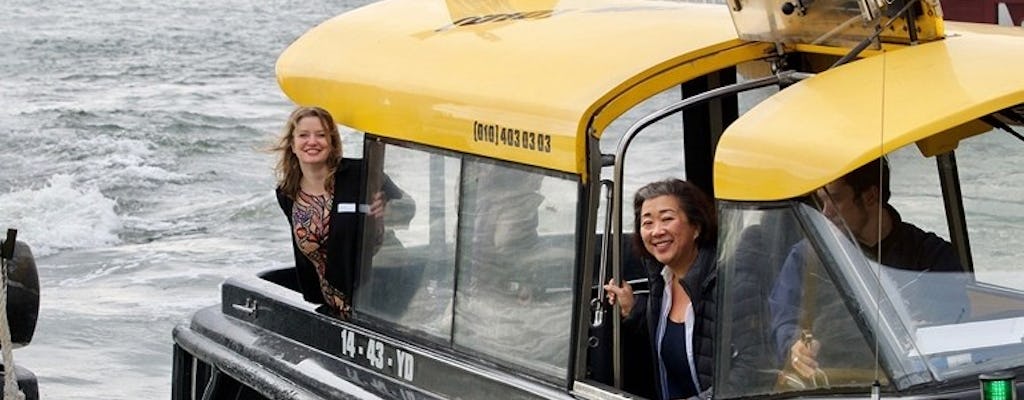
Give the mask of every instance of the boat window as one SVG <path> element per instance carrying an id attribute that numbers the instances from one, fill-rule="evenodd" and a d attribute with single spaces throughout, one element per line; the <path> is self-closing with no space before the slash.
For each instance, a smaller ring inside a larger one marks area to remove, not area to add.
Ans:
<path id="1" fill-rule="evenodd" d="M 1024 274 L 1020 274 L 1019 249 L 1024 248 L 1024 198 L 1024 166 L 1021 162 L 1021 155 L 1024 151 L 1024 143 L 1006 132 L 997 130 L 962 141 L 956 152 L 968 231 L 977 281 L 1008 288 L 1018 291 L 1024 290 Z M 1018 132 L 1024 132 L 1021 126 L 1013 127 Z"/>
<path id="2" fill-rule="evenodd" d="M 383 217 L 383 233 L 375 232 L 375 224 L 367 224 L 364 237 L 377 239 L 365 246 L 375 249 L 361 272 L 354 305 L 358 315 L 393 324 L 402 332 L 414 331 L 417 340 L 425 334 L 428 340 L 540 373 L 556 381 L 565 379 L 569 357 L 574 272 L 576 267 L 576 243 L 578 183 L 568 175 L 432 149 L 385 144 L 373 138 L 365 143 L 368 165 L 381 164 L 383 175 L 368 177 L 368 181 L 390 179 L 403 193 L 402 199 L 389 202 Z"/>
<path id="3" fill-rule="evenodd" d="M 451 308 L 454 290 L 457 202 L 460 173 L 459 160 L 454 157 L 374 142 L 366 143 L 383 158 L 383 172 L 403 193 L 402 199 L 388 201 L 383 218 L 383 233 L 368 232 L 363 236 L 375 239 L 378 243 L 368 243 L 368 248 L 376 248 L 371 260 L 360 274 L 360 286 L 356 294 L 355 308 L 358 312 L 411 329 L 423 332 L 436 339 L 448 342 L 451 330 Z M 374 229 L 368 224 L 367 229 Z"/>
<path id="4" fill-rule="evenodd" d="M 902 325 L 911 333 L 914 345 L 906 350 L 926 357 L 928 369 L 935 379 L 945 380 L 974 375 L 983 371 L 1005 368 L 1024 352 L 1020 339 L 1024 333 L 1020 327 L 1024 320 L 1024 282 L 1015 271 L 1015 249 L 1024 246 L 1024 240 L 1018 234 L 1023 208 L 1019 191 L 1022 174 L 1017 150 L 1023 148 L 1018 139 L 1000 130 L 963 139 L 954 153 L 937 156 L 949 160 L 953 171 L 945 171 L 958 186 L 963 203 L 967 234 L 963 241 L 968 254 L 959 254 L 950 243 L 949 227 L 960 223 L 956 219 L 947 223 L 949 213 L 945 204 L 939 182 L 939 171 L 950 166 L 936 168 L 936 158 L 923 158 L 916 147 L 910 146 L 888 154 L 892 172 L 892 204 L 898 215 L 892 232 L 884 241 L 892 241 L 894 245 L 882 246 L 880 281 Z M 918 243 L 915 248 L 901 249 L 896 244 L 910 241 Z M 867 257 L 874 261 L 878 257 L 868 250 Z M 945 196 L 956 197 L 955 190 Z"/>
<path id="5" fill-rule="evenodd" d="M 883 284 L 892 285 L 894 300 L 901 300 L 906 309 L 903 318 L 908 326 L 916 327 L 964 322 L 970 318 L 970 307 L 967 295 L 967 285 L 972 279 L 969 267 L 965 267 L 951 242 L 936 160 L 923 157 L 917 147 L 910 145 L 886 155 L 891 171 L 891 207 L 887 211 L 892 217 L 891 229 L 880 246 L 861 246 L 870 260 L 878 260 L 880 250 L 883 269 Z"/>
<path id="6" fill-rule="evenodd" d="M 1024 353 L 1024 344 L 1020 339 L 1024 334 L 1024 280 L 1019 272 L 1018 251 L 1024 244 L 1020 226 L 1024 223 L 1024 203 L 1022 193 L 1024 174 L 1019 155 L 1024 146 L 1018 139 L 1005 132 L 997 130 L 962 140 L 955 152 L 974 273 L 973 280 L 967 278 L 955 295 L 961 299 L 965 284 L 968 305 L 955 320 L 918 324 L 914 337 L 920 352 L 926 356 L 937 377 L 944 379 L 975 376 L 981 372 L 1015 367 Z M 931 286 L 906 296 L 926 304 L 947 302 L 951 289 Z"/>
<path id="7" fill-rule="evenodd" d="M 1016 138 L 999 131 L 964 139 L 954 153 L 925 158 L 915 146 L 905 147 L 887 155 L 891 173 L 891 196 L 887 210 L 892 219 L 891 228 L 878 247 L 865 243 L 864 221 L 855 213 L 825 212 L 834 219 L 827 230 L 814 223 L 823 265 L 848 266 L 832 269 L 850 310 L 869 310 L 857 318 L 861 327 L 873 326 L 888 375 L 901 389 L 933 380 L 943 381 L 974 376 L 981 372 L 1012 367 L 1015 358 L 1024 353 L 1020 338 L 1024 333 L 1024 292 L 1014 272 L 1013 250 L 1024 243 L 1016 234 L 1022 206 L 1013 180 L 1020 175 L 1014 150 L 1021 147 Z M 954 207 L 957 193 L 962 193 L 968 235 L 959 239 L 966 250 L 955 250 L 948 233 L 959 225 Z M 840 192 L 819 196 L 818 208 L 826 204 L 854 204 Z M 959 190 L 941 190 L 940 175 L 945 174 Z M 821 213 L 807 207 L 808 220 L 821 219 Z M 847 215 L 847 220 L 833 218 L 838 214 Z M 881 319 L 871 324 L 874 315 Z"/>
<path id="8" fill-rule="evenodd" d="M 831 307 L 829 300 L 841 299 L 846 311 L 823 332 L 816 317 L 808 333 L 823 344 L 819 361 L 823 374 L 811 376 L 819 382 L 826 377 L 830 386 L 867 387 L 873 379 L 874 353 L 881 358 L 879 375 L 901 389 L 928 382 L 976 376 L 980 372 L 1013 367 L 1014 359 L 1024 353 L 1020 339 L 1024 334 L 1024 292 L 1013 272 L 1013 250 L 1024 244 L 1014 234 L 1021 210 L 1013 179 L 1017 176 L 1013 150 L 1021 146 L 1014 137 L 997 132 L 962 140 L 956 152 L 971 254 L 964 259 L 950 242 L 946 208 L 935 157 L 926 158 L 913 146 L 889 153 L 891 197 L 886 211 L 892 216 L 892 228 L 879 247 L 866 244 L 863 213 L 834 211 L 857 205 L 849 192 L 819 192 L 797 207 L 740 206 L 727 202 L 722 208 L 721 279 L 735 284 L 723 285 L 723 339 L 729 342 L 718 350 L 723 374 L 717 378 L 718 395 L 729 397 L 776 393 L 800 387 L 786 369 L 792 369 L 792 353 L 779 337 L 803 336 L 808 304 L 823 311 Z M 790 285 L 789 303 L 799 299 L 798 333 L 779 334 L 779 283 L 786 281 L 787 267 L 778 267 L 780 256 L 785 265 L 799 259 L 806 270 L 827 272 L 813 277 L 817 288 L 808 287 L 808 275 L 794 277 L 801 285 Z M 848 334 L 846 354 L 833 356 L 847 364 L 831 374 L 832 362 L 826 362 L 826 337 L 841 332 Z M 770 299 L 766 305 L 742 303 L 754 292 L 757 299 Z M 975 273 L 961 265 L 963 259 L 972 260 Z M 814 295 L 824 287 L 830 296 Z M 846 376 L 846 382 L 838 382 L 834 376 Z M 745 387 L 734 383 L 755 382 Z M 812 295 L 817 301 L 805 303 Z"/>
<path id="9" fill-rule="evenodd" d="M 754 208 L 728 202 L 721 206 L 720 222 L 723 232 L 720 239 L 719 256 L 720 279 L 731 284 L 719 286 L 722 310 L 717 353 L 716 397 L 728 398 L 839 387 L 869 387 L 875 380 L 874 353 L 856 321 L 864 316 L 849 294 L 835 284 L 833 268 L 849 261 L 831 257 L 821 257 L 821 238 L 815 233 L 806 231 L 801 227 L 811 225 L 830 230 L 828 221 L 814 209 L 795 201 Z M 818 367 L 799 369 L 794 365 L 791 349 L 797 343 L 811 345 L 817 352 Z M 797 207 L 821 218 L 801 222 L 796 212 Z"/>
<path id="10" fill-rule="evenodd" d="M 559 377 L 564 377 L 568 365 L 575 259 L 576 202 L 577 192 L 575 181 L 485 160 L 466 157 L 462 176 L 458 236 L 458 276 L 453 333 L 454 345 Z"/>
<path id="11" fill-rule="evenodd" d="M 924 158 L 917 146 L 908 145 L 889 153 L 886 158 L 890 166 L 890 184 L 891 196 L 889 202 L 902 221 L 912 224 L 924 231 L 933 233 L 943 240 L 949 242 L 950 238 L 938 171 L 935 158 Z"/>
<path id="12" fill-rule="evenodd" d="M 642 186 L 650 182 L 673 177 L 685 179 L 683 127 L 681 115 L 666 118 L 649 126 L 633 141 L 625 155 L 622 186 L 623 190 L 623 232 L 632 232 L 632 195 Z M 682 98 L 681 90 L 677 85 L 643 101 L 612 122 L 606 129 L 599 142 L 602 154 L 615 154 L 617 144 L 633 124 L 648 114 L 677 102 Z M 602 169 L 602 179 L 613 179 L 613 168 L 609 166 Z M 599 209 L 598 214 L 603 219 L 606 210 Z"/>
<path id="13" fill-rule="evenodd" d="M 851 268 L 840 269 L 851 293 L 868 313 L 865 317 L 869 319 L 873 311 L 882 318 L 872 330 L 878 334 L 881 356 L 888 358 L 888 374 L 901 389 L 944 376 L 953 368 L 962 368 L 962 361 L 949 361 L 943 356 L 937 358 L 931 342 L 937 338 L 929 334 L 937 327 L 957 326 L 971 322 L 971 302 L 969 296 L 972 276 L 950 239 L 947 217 L 936 158 L 924 158 L 916 146 L 908 146 L 887 154 L 890 193 L 887 199 L 884 190 L 873 193 L 855 191 L 850 185 L 830 186 L 828 192 L 819 190 L 814 197 L 819 209 L 823 209 L 841 240 L 831 241 L 844 244 L 845 248 L 829 250 L 823 254 L 843 254 Z M 888 220 L 881 229 L 870 220 Z M 876 168 L 866 176 L 882 176 Z M 874 186 L 883 188 L 887 185 L 883 181 Z M 847 184 L 856 178 L 846 178 Z M 882 204 L 880 208 L 868 204 Z"/>
<path id="14" fill-rule="evenodd" d="M 706 132 L 689 133 L 684 129 L 683 113 L 679 112 L 645 128 L 631 144 L 624 160 L 623 193 L 623 232 L 633 232 L 631 196 L 642 186 L 653 181 L 671 178 L 687 179 L 686 140 L 692 136 L 710 134 Z M 614 120 L 603 132 L 599 142 L 602 154 L 614 154 L 621 138 L 633 124 L 652 113 L 679 101 L 684 98 L 682 86 L 673 86 L 639 103 Z M 768 97 L 778 92 L 778 87 L 771 86 L 737 93 L 737 111 L 740 116 Z M 736 66 L 735 82 L 743 82 L 771 75 L 771 67 L 765 61 L 749 61 Z M 602 179 L 613 179 L 612 167 L 604 167 L 601 173 Z M 606 213 L 603 208 L 597 212 L 601 219 Z M 701 153 L 700 149 L 692 149 L 693 153 Z M 719 0 L 705 0 L 712 2 Z"/>

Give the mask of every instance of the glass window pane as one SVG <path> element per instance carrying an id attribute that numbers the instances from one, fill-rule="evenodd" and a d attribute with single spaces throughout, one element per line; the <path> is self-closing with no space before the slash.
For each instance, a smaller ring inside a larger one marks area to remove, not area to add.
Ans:
<path id="1" fill-rule="evenodd" d="M 455 310 L 454 341 L 456 345 L 560 378 L 564 377 L 568 363 L 571 323 L 573 274 L 575 267 L 575 241 L 577 184 L 573 181 L 494 163 L 467 159 L 464 164 L 463 187 L 459 224 L 459 268 Z"/>
<path id="2" fill-rule="evenodd" d="M 625 157 L 623 175 L 623 232 L 633 232 L 631 196 L 642 186 L 654 181 L 671 178 L 688 179 L 684 157 L 685 135 L 681 111 L 645 128 L 630 145 Z M 600 151 L 604 154 L 615 154 L 619 142 L 632 125 L 656 111 L 667 107 L 683 99 L 682 88 L 678 84 L 644 100 L 618 117 L 602 132 L 599 143 Z M 741 115 L 779 90 L 775 85 L 738 93 L 738 111 Z M 763 61 L 751 61 L 740 64 L 736 71 L 736 82 L 743 82 L 764 77 L 772 74 L 770 65 Z M 612 179 L 613 167 L 602 168 L 601 179 Z M 606 212 L 602 203 L 598 213 L 599 219 L 603 221 Z M 707 135 L 706 131 L 691 134 Z M 725 0 L 705 0 L 711 2 Z M 659 162 L 649 162 L 655 158 Z"/>
<path id="3" fill-rule="evenodd" d="M 842 295 L 827 270 L 825 265 L 791 207 L 777 206 L 765 208 L 722 207 L 720 219 L 723 234 L 720 246 L 720 278 L 729 285 L 720 285 L 723 313 L 721 320 L 723 338 L 718 349 L 719 375 L 715 378 L 716 395 L 727 398 L 809 390 L 824 387 L 867 387 L 875 380 L 874 353 L 850 311 L 849 294 Z M 817 368 L 799 369 L 793 360 L 795 345 L 811 346 L 816 353 Z"/>
<path id="4" fill-rule="evenodd" d="M 623 232 L 633 232 L 632 207 L 632 195 L 642 186 L 653 181 L 669 178 L 685 179 L 684 150 L 682 113 L 666 118 L 647 127 L 636 136 L 625 155 L 622 185 L 623 202 L 622 213 Z M 651 113 L 677 102 L 682 98 L 680 86 L 674 86 L 639 103 L 614 120 L 603 132 L 599 142 L 599 146 L 603 154 L 614 154 L 621 139 L 634 124 Z M 613 166 L 602 168 L 601 179 L 613 179 Z M 602 225 L 607 211 L 603 203 L 598 211 Z M 656 158 L 659 162 L 649 162 Z"/>
<path id="5" fill-rule="evenodd" d="M 949 240 L 949 232 L 939 179 L 936 161 L 934 157 L 924 158 L 916 145 L 909 145 L 892 152 L 886 157 L 890 165 L 891 175 L 891 197 L 889 202 L 898 213 L 902 220 L 912 224 L 927 232 L 932 232 L 947 241 Z"/>
<path id="6" fill-rule="evenodd" d="M 1020 340 L 1024 323 L 1024 280 L 1019 272 L 1018 251 L 1024 244 L 1020 227 L 1024 221 L 1024 198 L 1021 184 L 1024 174 L 1019 155 L 1024 143 L 1003 131 L 997 130 L 962 140 L 955 152 L 974 269 L 973 283 L 970 277 L 915 275 L 901 277 L 910 284 L 900 286 L 899 293 L 911 307 L 909 318 L 918 325 L 913 339 L 941 379 L 976 376 L 980 372 L 1018 367 L 1024 357 L 1024 347 Z M 924 314 L 926 318 L 915 318 L 914 311 Z M 952 308 L 966 302 L 968 307 Z M 950 306 L 951 299 L 958 302 Z"/>
<path id="7" fill-rule="evenodd" d="M 977 281 L 1024 291 L 1024 274 L 1020 274 L 1019 249 L 1024 248 L 1024 168 L 1020 154 L 1024 151 L 1024 143 L 1005 132 L 995 131 L 962 141 L 956 152 L 963 198 Z M 1019 132 L 1024 130 L 1020 127 L 1014 127 Z"/>
<path id="8" fill-rule="evenodd" d="M 889 374 L 896 384 L 905 387 L 934 379 L 942 381 L 974 376 L 983 371 L 997 370 L 1019 365 L 1024 349 L 1019 340 L 1024 319 L 1024 293 L 1014 271 L 1012 250 L 1024 243 L 1015 235 L 1021 202 L 1013 193 L 1016 164 L 1013 150 L 1022 146 L 1019 141 L 998 131 L 965 139 L 955 151 L 975 273 L 964 271 L 948 237 L 948 227 L 935 158 L 924 158 L 914 145 L 890 153 L 892 197 L 886 211 L 892 218 L 880 245 L 868 246 L 863 238 L 872 229 L 854 212 L 837 211 L 829 215 L 847 215 L 847 221 L 833 221 L 842 225 L 845 247 L 822 254 L 847 254 L 850 268 L 837 269 L 843 274 L 847 292 L 857 292 L 854 297 L 866 299 L 879 292 L 878 314 L 887 326 L 876 328 Z M 838 190 L 825 202 L 833 211 L 862 206 L 852 194 Z M 861 319 L 872 320 L 873 302 L 860 300 Z M 879 212 L 871 208 L 865 216 Z"/>
<path id="9" fill-rule="evenodd" d="M 385 182 L 382 190 L 386 197 L 399 197 L 390 193 L 400 193 L 400 198 L 389 199 L 383 215 L 383 231 L 374 231 L 374 224 L 368 222 L 366 237 L 379 238 L 370 265 L 362 270 L 355 306 L 357 311 L 414 330 L 421 331 L 444 341 L 449 341 L 451 329 L 451 307 L 454 291 L 455 239 L 460 169 L 458 159 L 428 152 L 367 141 L 366 146 L 383 146 L 383 171 L 387 178 L 377 178 Z M 389 179 L 394 185 L 386 184 Z"/>

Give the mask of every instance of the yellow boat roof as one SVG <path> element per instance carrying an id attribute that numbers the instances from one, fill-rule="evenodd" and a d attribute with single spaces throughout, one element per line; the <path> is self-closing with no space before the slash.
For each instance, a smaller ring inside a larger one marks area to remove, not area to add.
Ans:
<path id="1" fill-rule="evenodd" d="M 756 106 L 733 123 L 723 134 L 715 155 L 714 182 L 716 197 L 729 200 L 777 200 L 803 195 L 886 153 L 915 142 L 919 144 L 987 114 L 1024 102 L 1024 30 L 990 25 L 946 22 L 947 39 L 886 52 L 882 55 L 859 60 L 828 71 L 789 87 Z"/>
<path id="2" fill-rule="evenodd" d="M 733 57 L 719 63 L 732 64 L 762 56 L 771 45 L 744 43 L 737 36 L 726 6 L 628 0 L 612 1 L 384 0 L 333 18 L 303 35 L 280 56 L 276 66 L 279 85 L 296 104 L 325 106 L 340 124 L 362 131 L 454 150 L 585 175 L 586 133 L 589 124 L 595 137 L 617 116 L 645 98 L 690 78 L 727 66 L 710 60 L 733 51 Z M 550 147 L 525 142 L 550 137 Z M 700 62 L 686 63 L 705 56 Z"/>

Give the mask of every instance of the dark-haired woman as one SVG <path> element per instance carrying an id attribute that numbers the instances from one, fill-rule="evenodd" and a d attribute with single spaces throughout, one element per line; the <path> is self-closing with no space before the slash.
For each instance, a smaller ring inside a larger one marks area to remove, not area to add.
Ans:
<path id="1" fill-rule="evenodd" d="M 650 335 L 655 376 L 654 383 L 658 399 L 671 399 L 709 396 L 713 370 L 713 335 L 715 327 L 715 273 L 717 229 L 715 210 L 711 199 L 697 186 L 676 178 L 651 183 L 639 189 L 634 199 L 635 228 L 634 247 L 654 267 L 649 270 L 650 292 L 649 296 L 634 296 L 629 284 L 616 285 L 612 280 L 605 286 L 610 303 L 619 302 L 624 323 L 645 328 Z"/>

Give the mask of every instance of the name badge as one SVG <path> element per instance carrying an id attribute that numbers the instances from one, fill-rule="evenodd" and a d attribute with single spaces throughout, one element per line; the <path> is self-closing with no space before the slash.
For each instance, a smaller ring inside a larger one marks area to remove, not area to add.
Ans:
<path id="1" fill-rule="evenodd" d="M 361 213 L 368 214 L 370 208 L 368 204 L 344 203 L 339 203 L 337 207 L 337 213 L 355 213 L 357 212 Z"/>

